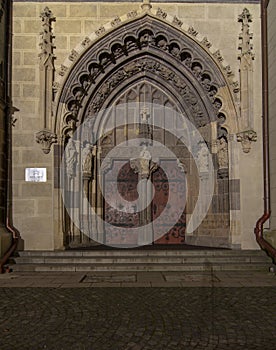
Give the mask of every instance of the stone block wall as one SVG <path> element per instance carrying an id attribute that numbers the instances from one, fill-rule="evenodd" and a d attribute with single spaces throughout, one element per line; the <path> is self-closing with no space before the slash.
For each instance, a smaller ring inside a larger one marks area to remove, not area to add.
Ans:
<path id="1" fill-rule="evenodd" d="M 276 230 L 276 2 L 272 0 L 269 4 L 268 9 L 268 38 L 269 46 L 268 44 L 269 58 L 269 108 L 270 146 L 270 163 L 271 185 L 271 207 L 272 211 L 271 220 L 271 229 Z"/>
<path id="2" fill-rule="evenodd" d="M 27 1 L 21 2 L 14 1 L 14 17 L 13 28 L 14 32 L 13 53 L 13 91 L 14 105 L 19 108 L 18 121 L 14 129 L 13 146 L 13 152 L 14 172 L 13 176 L 14 208 L 14 221 L 16 226 L 21 232 L 22 237 L 25 242 L 25 249 L 54 249 L 53 216 L 53 150 L 47 155 L 43 153 L 40 147 L 35 141 L 34 134 L 42 128 L 43 121 L 39 113 L 39 97 L 40 93 L 39 72 L 39 48 L 41 25 L 40 13 L 46 6 L 50 8 L 56 18 L 53 28 L 55 39 L 55 64 L 57 71 L 73 48 L 89 34 L 116 17 L 139 8 L 140 2 L 82 2 L 55 2 Z M 254 35 L 253 43 L 256 56 L 254 63 L 254 116 L 254 128 L 258 136 L 257 142 L 253 144 L 251 153 L 243 154 L 239 143 L 240 162 L 237 177 L 242 179 L 240 183 L 242 216 L 240 223 L 235 225 L 242 227 L 243 233 L 239 232 L 233 240 L 234 244 L 239 245 L 244 248 L 256 247 L 253 230 L 256 220 L 261 212 L 262 200 L 262 170 L 260 165 L 256 171 L 256 164 L 260 164 L 261 158 L 261 87 L 260 70 L 261 64 L 260 47 L 260 10 L 258 4 L 246 3 L 233 4 L 227 3 L 171 3 L 153 3 L 154 9 L 160 7 L 169 14 L 177 17 L 203 35 L 213 44 L 212 51 L 219 49 L 224 59 L 224 65 L 229 64 L 237 80 L 239 76 L 238 46 L 241 26 L 237 19 L 246 6 L 254 17 L 251 29 Z M 24 173 L 26 167 L 47 167 L 47 183 L 25 183 Z M 248 175 L 255 171 L 255 177 L 248 179 Z"/>

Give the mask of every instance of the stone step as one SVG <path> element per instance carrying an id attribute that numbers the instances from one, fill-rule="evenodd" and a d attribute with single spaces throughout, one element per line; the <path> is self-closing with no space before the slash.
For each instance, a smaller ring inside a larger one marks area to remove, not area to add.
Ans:
<path id="1" fill-rule="evenodd" d="M 15 271 L 95 271 L 181 271 L 213 271 L 264 270 L 268 270 L 271 265 L 271 260 L 262 250 L 249 250 L 203 249 L 188 250 L 174 249 L 164 249 L 156 250 L 152 249 L 142 250 L 108 249 L 106 250 L 89 250 L 47 251 L 25 251 L 19 252 L 19 257 L 13 258 L 14 264 L 10 267 Z"/>
<path id="2" fill-rule="evenodd" d="M 269 262 L 269 260 L 262 256 L 252 256 L 248 255 L 240 256 L 219 256 L 171 256 L 142 256 L 144 255 L 136 256 L 116 256 L 111 257 L 107 256 L 84 256 L 80 257 L 74 256 L 60 256 L 26 256 L 15 258 L 14 259 L 17 264 L 91 264 L 134 264 L 138 263 L 142 264 L 157 263 L 161 264 L 174 263 L 200 263 L 204 264 L 217 263 L 231 263 L 235 260 L 235 263 L 256 263 Z"/>
<path id="3" fill-rule="evenodd" d="M 169 250 L 171 249 L 165 250 L 162 249 L 158 250 L 145 250 L 123 249 L 109 250 L 79 250 L 75 251 L 71 250 L 61 251 L 20 251 L 19 254 L 20 257 L 60 257 L 82 257 L 123 256 L 187 256 L 234 256 L 232 257 L 241 256 L 259 256 L 266 257 L 266 254 L 261 250 L 234 250 L 218 249 L 202 250 L 198 249 L 192 250 Z"/>
<path id="4" fill-rule="evenodd" d="M 206 265 L 198 263 L 190 264 L 160 264 L 156 263 L 144 264 L 83 264 L 34 264 L 14 264 L 12 267 L 13 271 L 18 272 L 63 272 L 67 271 L 76 272 L 82 272 L 97 271 L 102 272 L 107 271 L 109 272 L 124 271 L 186 271 L 240 271 L 244 270 L 249 271 L 268 271 L 270 265 L 267 263 L 233 263 L 226 263 L 228 264 L 217 263 Z"/>

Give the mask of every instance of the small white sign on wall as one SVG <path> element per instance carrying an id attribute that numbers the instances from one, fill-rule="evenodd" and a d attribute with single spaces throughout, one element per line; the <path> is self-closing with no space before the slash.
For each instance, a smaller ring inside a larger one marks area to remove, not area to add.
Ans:
<path id="1" fill-rule="evenodd" d="M 28 182 L 46 182 L 47 180 L 47 169 L 45 168 L 25 168 L 25 181 Z"/>

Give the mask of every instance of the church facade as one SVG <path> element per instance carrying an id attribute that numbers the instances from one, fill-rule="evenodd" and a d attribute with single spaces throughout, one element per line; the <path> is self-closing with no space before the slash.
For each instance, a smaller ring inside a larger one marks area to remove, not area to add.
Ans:
<path id="1" fill-rule="evenodd" d="M 182 244 L 237 249 L 259 249 L 254 233 L 254 227 L 263 210 L 262 56 L 261 37 L 261 7 L 259 1 L 242 1 L 154 2 L 72 2 L 43 2 L 13 1 L 13 104 L 19 110 L 13 130 L 13 218 L 26 250 L 51 250 L 102 245 L 130 247 L 153 244 L 158 245 Z M 273 43 L 273 23 L 270 36 Z"/>

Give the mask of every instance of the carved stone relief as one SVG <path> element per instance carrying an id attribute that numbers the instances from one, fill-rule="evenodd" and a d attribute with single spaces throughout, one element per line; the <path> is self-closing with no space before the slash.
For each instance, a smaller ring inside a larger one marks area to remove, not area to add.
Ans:
<path id="1" fill-rule="evenodd" d="M 248 131 L 241 132 L 237 134 L 237 141 L 240 142 L 241 142 L 242 148 L 244 152 L 245 153 L 249 153 L 251 149 L 251 143 L 257 141 L 257 136 L 256 132 L 252 130 L 248 130 Z"/>
<path id="2" fill-rule="evenodd" d="M 36 133 L 36 142 L 41 145 L 41 147 L 44 153 L 47 154 L 50 152 L 51 145 L 57 141 L 57 135 L 49 130 L 45 129 Z"/>
<path id="3" fill-rule="evenodd" d="M 191 54 L 186 48 L 182 48 L 178 41 L 173 42 L 171 37 L 167 33 L 155 35 L 153 27 L 146 27 L 138 33 L 130 33 L 124 40 L 124 44 L 114 44 L 110 43 L 110 51 L 103 50 L 97 56 L 98 60 L 94 59 L 84 65 L 89 69 L 81 71 L 77 82 L 73 84 L 74 88 L 69 87 L 71 97 L 67 95 L 67 110 L 72 112 L 73 107 L 74 119 L 78 114 L 79 108 L 82 104 L 82 100 L 93 87 L 97 83 L 97 79 L 107 70 L 109 66 L 116 64 L 118 60 L 128 56 L 134 52 L 138 52 L 146 48 L 158 49 L 164 51 L 168 54 L 168 58 L 182 62 L 182 67 L 192 73 L 206 92 L 210 101 L 214 106 L 215 113 L 218 113 L 217 104 L 223 105 L 220 100 L 215 98 L 219 85 L 212 76 L 209 68 L 207 74 L 204 65 L 193 58 Z M 191 110 L 198 120 L 197 122 L 199 126 L 204 126 L 207 121 L 204 115 L 192 101 L 191 91 L 186 87 L 181 78 L 181 74 L 178 76 L 167 67 L 151 59 L 134 60 L 127 64 L 112 75 L 111 78 L 104 83 L 93 98 L 89 108 L 89 113 L 95 113 L 99 111 L 110 91 L 133 75 L 148 71 L 158 75 L 178 89 L 183 96 L 191 105 Z M 68 67 L 62 66 L 59 74 L 64 76 Z M 164 19 L 165 13 L 160 10 L 156 14 Z M 214 54 L 217 59 L 221 61 L 219 52 Z M 80 76 L 86 76 L 87 78 L 81 81 Z M 195 33 L 191 28 L 190 32 Z M 67 115 L 64 120 L 68 120 Z M 206 45 L 209 46 L 207 41 Z"/>
<path id="4" fill-rule="evenodd" d="M 223 169 L 228 168 L 228 144 L 225 138 L 223 137 L 221 137 L 217 142 L 217 151 L 218 167 L 219 169 Z"/>
<path id="5" fill-rule="evenodd" d="M 251 42 L 253 35 L 250 31 L 250 24 L 252 21 L 252 17 L 248 9 L 245 8 L 242 13 L 238 18 L 238 22 L 241 22 L 242 26 L 242 30 L 239 36 L 241 42 L 239 46 L 240 53 L 239 57 L 240 63 L 240 87 L 241 85 L 240 94 L 241 105 L 240 108 L 241 112 L 240 125 L 240 130 L 245 132 L 239 134 L 238 141 L 242 143 L 242 146 L 245 153 L 248 153 L 250 150 L 250 145 L 252 141 L 256 141 L 256 134 L 253 130 L 253 122 L 252 117 L 254 114 L 253 105 L 254 107 L 253 94 L 254 83 L 253 80 L 253 61 L 254 59 L 253 46 Z"/>
<path id="6" fill-rule="evenodd" d="M 193 115 L 194 121 L 197 127 L 202 127 L 208 123 L 209 119 L 205 112 L 200 105 L 197 97 L 186 84 L 184 80 L 177 76 L 175 72 L 167 67 L 162 66 L 159 62 L 152 59 L 138 59 L 130 63 L 118 71 L 108 80 L 104 82 L 104 83 L 92 100 L 87 110 L 89 115 L 92 115 L 98 112 L 102 107 L 107 97 L 120 83 L 132 76 L 141 72 L 151 72 L 165 80 L 175 89 L 177 90 L 184 100 L 190 107 L 190 111 Z M 217 112 L 221 106 L 221 101 L 218 99 L 214 99 L 213 103 L 215 112 Z M 206 90 L 210 89 L 210 79 L 204 78 L 202 82 Z"/>

